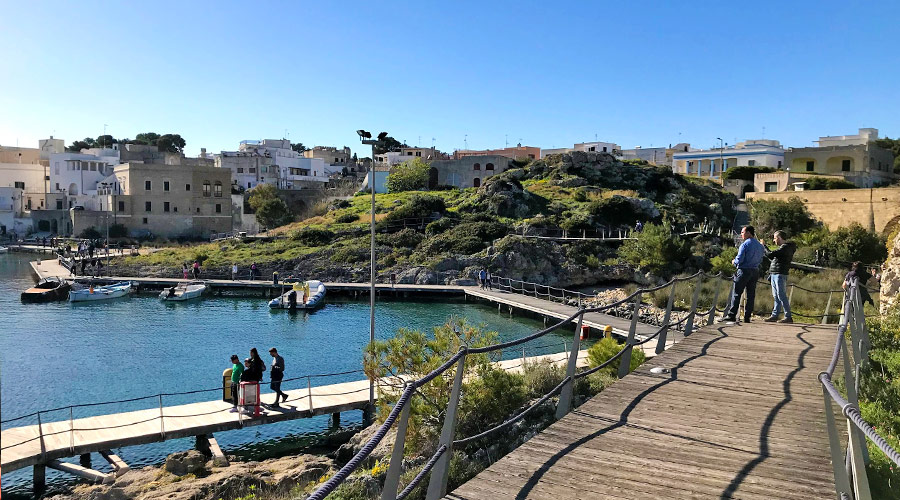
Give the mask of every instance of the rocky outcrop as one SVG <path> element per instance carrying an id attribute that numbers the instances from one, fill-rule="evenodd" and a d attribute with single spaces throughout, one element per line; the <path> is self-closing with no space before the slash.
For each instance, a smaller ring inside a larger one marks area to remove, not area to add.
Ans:
<path id="1" fill-rule="evenodd" d="M 195 451 L 177 453 L 168 457 L 164 467 L 149 467 L 130 471 L 117 478 L 113 483 L 106 485 L 78 485 L 70 493 L 55 495 L 51 500 L 149 500 L 163 498 L 170 500 L 213 500 L 243 496 L 252 486 L 255 491 L 286 495 L 293 489 L 298 487 L 302 489 L 318 481 L 324 475 L 331 475 L 334 463 L 328 458 L 310 455 L 301 455 L 255 462 L 234 462 L 228 467 L 211 467 L 211 462 L 198 462 L 203 455 Z M 170 466 L 183 474 L 170 473 Z M 183 472 L 188 465 L 192 472 Z"/>
<path id="2" fill-rule="evenodd" d="M 881 302 L 880 307 L 882 313 L 884 313 L 891 307 L 899 303 L 898 296 L 900 293 L 900 233 L 898 233 L 892 242 L 892 246 L 887 259 L 884 264 L 881 279 L 880 298 Z"/>

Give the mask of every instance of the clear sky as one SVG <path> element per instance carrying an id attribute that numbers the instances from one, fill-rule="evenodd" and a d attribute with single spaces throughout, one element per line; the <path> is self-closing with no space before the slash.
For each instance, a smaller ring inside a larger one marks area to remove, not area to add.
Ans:
<path id="1" fill-rule="evenodd" d="M 756 137 L 775 138 L 790 146 L 808 146 L 821 135 L 855 134 L 859 127 L 878 127 L 882 136 L 900 136 L 900 2 L 775 1 L 771 2 L 550 2 L 546 1 L 288 2 L 177 1 L 129 2 L 2 0 L 0 27 L 0 145 L 37 147 L 37 140 L 52 135 L 70 141 L 107 132 L 120 139 L 142 132 L 179 133 L 187 140 L 187 154 L 236 149 L 240 140 L 288 137 L 308 145 L 346 145 L 368 157 L 354 130 L 387 131 L 400 141 L 443 149 L 504 147 L 505 141 L 550 148 L 599 139 L 629 147 L 688 142 L 699 148 Z"/>

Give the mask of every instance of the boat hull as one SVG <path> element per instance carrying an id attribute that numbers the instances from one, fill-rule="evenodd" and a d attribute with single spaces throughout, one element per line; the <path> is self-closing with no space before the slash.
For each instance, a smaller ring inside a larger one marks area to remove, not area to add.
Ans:
<path id="1" fill-rule="evenodd" d="M 119 298 L 126 296 L 132 292 L 131 283 L 127 284 L 118 284 L 99 287 L 95 288 L 92 293 L 89 289 L 75 290 L 69 292 L 69 302 L 89 302 L 109 300 Z"/>
<path id="2" fill-rule="evenodd" d="M 59 286 L 50 289 L 34 287 L 22 292 L 21 299 L 23 302 L 36 303 L 66 300 L 72 285 L 67 282 L 62 282 Z"/>
<path id="3" fill-rule="evenodd" d="M 165 301 L 173 301 L 171 302 L 185 301 L 201 297 L 208 288 L 206 285 L 191 285 L 184 289 L 180 289 L 176 288 L 173 292 L 170 293 L 170 289 L 163 290 L 159 296 L 160 300 Z"/>
<path id="4" fill-rule="evenodd" d="M 273 309 L 302 310 L 310 310 L 315 309 L 323 305 L 326 292 L 325 286 L 319 282 L 310 282 L 315 284 L 310 286 L 310 295 L 304 303 L 301 298 L 301 292 L 292 290 L 285 293 L 269 302 L 269 307 Z M 294 294 L 293 298 L 290 294 Z"/>

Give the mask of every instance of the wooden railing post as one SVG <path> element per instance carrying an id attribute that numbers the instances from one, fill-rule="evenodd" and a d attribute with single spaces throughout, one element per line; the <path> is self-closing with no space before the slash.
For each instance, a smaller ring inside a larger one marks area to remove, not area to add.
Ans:
<path id="1" fill-rule="evenodd" d="M 452 446 L 454 438 L 462 381 L 464 375 L 466 355 L 462 355 L 458 361 L 453 385 L 438 446 L 446 446 L 446 450 L 438 459 L 432 471 L 426 494 L 426 500 L 437 500 L 445 496 L 449 477 L 449 467 L 452 455 Z"/>
<path id="2" fill-rule="evenodd" d="M 703 276 L 702 274 L 698 274 L 693 296 L 692 301 L 691 309 L 687 318 L 684 333 L 685 337 L 689 336 L 693 330 L 694 319 L 698 305 L 700 291 L 702 286 L 702 280 Z"/>
<path id="3" fill-rule="evenodd" d="M 574 379 L 577 363 L 577 358 L 580 347 L 580 340 L 581 330 L 584 314 L 582 309 L 580 312 L 573 337 L 573 343 L 569 354 L 566 372 L 567 381 L 562 387 L 558 404 L 555 416 L 558 421 L 569 412 L 572 403 L 574 387 Z"/>
<path id="4" fill-rule="evenodd" d="M 636 329 L 640 313 L 641 302 L 642 296 L 642 292 L 638 291 L 636 295 L 633 312 L 624 351 L 620 359 L 620 363 L 618 371 L 618 377 L 622 378 L 628 374 L 630 370 L 630 363 L 632 355 L 632 345 L 635 339 Z"/>
<path id="5" fill-rule="evenodd" d="M 410 397 L 401 411 L 399 420 L 397 424 L 397 433 L 392 453 L 388 471 L 385 478 L 381 499 L 384 500 L 395 500 L 397 496 L 399 481 L 402 470 L 402 465 L 410 410 L 412 402 Z M 408 387 L 405 384 L 404 393 Z"/>
<path id="6" fill-rule="evenodd" d="M 791 304 L 793 303 L 793 299 L 792 299 L 795 287 L 792 283 L 790 286 L 789 296 L 789 300 L 788 303 Z"/>
<path id="7" fill-rule="evenodd" d="M 721 277 L 715 276 L 716 283 L 715 290 L 709 314 L 707 320 L 707 324 L 710 325 L 714 324 L 717 306 L 718 299 L 720 291 L 721 283 Z"/>
<path id="8" fill-rule="evenodd" d="M 43 433 L 42 429 L 42 425 L 41 412 L 37 411 L 37 416 L 39 435 L 40 451 L 41 461 L 42 463 L 46 461 L 46 447 Z"/>
<path id="9" fill-rule="evenodd" d="M 835 480 L 835 487 L 838 498 L 840 498 L 842 493 L 851 496 L 851 490 L 850 481 L 844 466 L 845 459 L 837 428 L 830 395 L 824 385 L 822 388 L 824 398 L 826 419 L 833 472 Z"/>
<path id="10" fill-rule="evenodd" d="M 827 324 L 829 311 L 831 306 L 833 292 L 829 290 L 828 298 L 822 318 L 821 323 L 822 325 Z"/>
<path id="11" fill-rule="evenodd" d="M 308 400 L 310 414 L 312 414 L 313 410 L 312 394 L 311 387 L 311 380 L 310 376 L 307 376 L 308 396 Z"/>
<path id="12" fill-rule="evenodd" d="M 657 340 L 657 345 L 655 350 L 656 354 L 662 353 L 665 349 L 670 320 L 675 296 L 675 289 L 677 282 L 673 281 L 671 285 L 669 297 L 668 299 L 664 317 L 662 324 L 662 330 Z"/>
<path id="13" fill-rule="evenodd" d="M 159 398 L 160 425 L 160 434 L 162 439 L 165 440 L 165 431 L 164 420 L 163 405 L 163 401 L 162 394 L 159 394 L 158 398 Z"/>
<path id="14" fill-rule="evenodd" d="M 69 406 L 70 414 L 70 453 L 74 454 L 74 424 L 73 411 L 73 407 Z"/>

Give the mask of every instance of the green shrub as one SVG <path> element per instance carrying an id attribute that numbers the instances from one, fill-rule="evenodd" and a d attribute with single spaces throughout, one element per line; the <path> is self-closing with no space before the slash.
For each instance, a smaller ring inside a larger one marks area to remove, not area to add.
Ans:
<path id="1" fill-rule="evenodd" d="M 578 188 L 573 195 L 573 200 L 577 202 L 587 202 L 588 200 L 587 190 L 583 188 Z"/>
<path id="2" fill-rule="evenodd" d="M 347 213 L 337 217 L 334 222 L 341 223 L 353 223 L 359 221 L 359 214 Z"/>
<path id="3" fill-rule="evenodd" d="M 546 394 L 562 381 L 565 375 L 564 368 L 545 359 L 545 360 L 533 362 L 528 362 L 524 364 L 522 373 L 525 387 L 530 398 L 539 398 Z"/>
<path id="4" fill-rule="evenodd" d="M 110 226 L 108 232 L 110 238 L 123 238 L 128 236 L 128 231 L 127 227 L 122 224 L 118 223 Z"/>
<path id="5" fill-rule="evenodd" d="M 386 180 L 387 190 L 392 193 L 407 191 L 412 191 L 425 188 L 428 180 L 430 165 L 420 158 L 416 158 L 411 161 L 406 162 L 400 165 L 393 167 Z"/>
<path id="6" fill-rule="evenodd" d="M 605 362 L 614 356 L 623 348 L 624 344 L 619 344 L 613 337 L 606 337 L 597 342 L 588 349 L 588 363 L 591 368 L 598 366 Z M 629 372 L 634 370 L 642 364 L 645 360 L 645 356 L 643 352 L 640 348 L 633 348 L 632 352 Z M 613 362 L 608 366 L 597 372 L 610 376 L 617 376 L 619 365 L 619 360 Z"/>
<path id="7" fill-rule="evenodd" d="M 405 229 L 389 235 L 385 238 L 385 244 L 395 248 L 413 248 L 417 246 L 425 239 L 425 235 L 419 233 L 412 229 Z"/>
<path id="8" fill-rule="evenodd" d="M 468 255 L 480 251 L 495 239 L 505 235 L 508 227 L 498 222 L 464 222 L 444 232 L 424 241 L 418 249 L 428 256 L 434 256 L 446 252 Z"/>
<path id="9" fill-rule="evenodd" d="M 845 180 L 841 178 L 833 178 L 818 176 L 811 176 L 804 179 L 803 181 L 806 185 L 806 189 L 811 190 L 849 189 L 857 188 L 857 186 L 851 182 Z"/>
<path id="10" fill-rule="evenodd" d="M 431 216 L 435 213 L 443 214 L 446 210 L 446 206 L 443 198 L 431 195 L 414 195 L 411 199 L 399 207 L 390 212 L 384 219 L 386 222 L 401 221 L 404 219 L 417 218 L 426 218 Z"/>
<path id="11" fill-rule="evenodd" d="M 750 204 L 751 223 L 755 227 L 757 236 L 766 240 L 775 230 L 786 230 L 789 236 L 800 234 L 816 227 L 818 223 L 810 213 L 802 200 L 797 197 L 791 197 L 788 201 L 774 200 L 753 200 Z"/>
<path id="12" fill-rule="evenodd" d="M 615 195 L 608 198 L 594 201 L 589 203 L 587 209 L 589 213 L 595 220 L 607 225 L 616 226 L 624 225 L 633 226 L 637 220 L 646 220 L 648 215 L 637 209 L 635 207 L 628 198 L 619 195 Z"/>
<path id="13" fill-rule="evenodd" d="M 725 180 L 742 180 L 753 181 L 756 173 L 770 173 L 775 171 L 775 169 L 770 167 L 740 166 L 730 168 L 723 173 L 721 177 Z"/>
<path id="14" fill-rule="evenodd" d="M 879 234 L 868 231 L 859 224 L 855 222 L 849 226 L 841 227 L 831 233 L 827 239 L 826 246 L 829 252 L 829 259 L 840 264 L 846 264 L 855 261 L 872 264 L 884 261 L 887 255 L 885 243 Z"/>
<path id="15" fill-rule="evenodd" d="M 78 238 L 89 239 L 97 239 L 102 237 L 100 233 L 94 226 L 90 226 L 81 231 Z"/>
<path id="16" fill-rule="evenodd" d="M 721 272 L 724 276 L 733 275 L 735 268 L 732 262 L 737 255 L 737 248 L 733 247 L 725 247 L 718 256 L 714 257 L 710 260 L 711 268 L 710 272 L 714 274 Z"/>
<path id="17" fill-rule="evenodd" d="M 427 236 L 433 236 L 441 233 L 451 228 L 459 222 L 459 221 L 452 219 L 448 217 L 443 217 L 433 222 L 429 223 L 426 227 L 425 231 Z"/>
<path id="18" fill-rule="evenodd" d="M 646 224 L 642 232 L 638 233 L 635 239 L 628 240 L 619 248 L 619 256 L 629 263 L 637 267 L 648 269 L 654 273 L 661 274 L 681 267 L 680 263 L 684 262 L 690 255 L 690 250 L 681 237 L 673 232 L 670 226 L 666 225 Z"/>
<path id="19" fill-rule="evenodd" d="M 298 241 L 304 245 L 309 247 L 313 247 L 325 245 L 331 243 L 335 236 L 335 234 L 328 230 L 309 227 L 306 227 L 295 232 L 291 235 L 292 239 Z"/>

